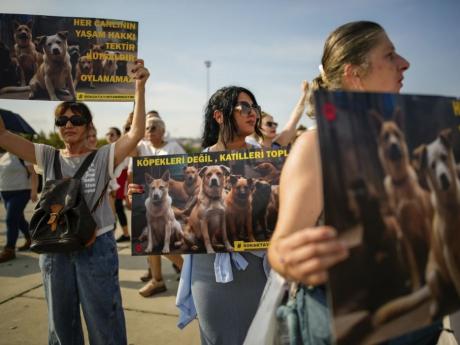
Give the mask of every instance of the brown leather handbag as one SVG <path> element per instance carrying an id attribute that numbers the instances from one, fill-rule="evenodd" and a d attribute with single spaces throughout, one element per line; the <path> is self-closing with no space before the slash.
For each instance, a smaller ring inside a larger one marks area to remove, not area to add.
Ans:
<path id="1" fill-rule="evenodd" d="M 76 173 L 72 178 L 63 178 L 61 168 L 58 149 L 56 149 L 54 159 L 54 169 L 55 179 L 46 181 L 39 201 L 36 206 L 30 222 L 30 231 L 32 243 L 30 249 L 35 252 L 40 253 L 45 253 L 68 252 L 80 250 L 91 244 L 95 239 L 96 229 L 97 225 L 92 216 L 92 214 L 97 207 L 104 193 L 101 196 L 91 211 L 87 205 L 82 192 L 81 183 L 81 179 L 84 174 L 91 163 L 97 151 L 94 151 L 87 156 Z"/>

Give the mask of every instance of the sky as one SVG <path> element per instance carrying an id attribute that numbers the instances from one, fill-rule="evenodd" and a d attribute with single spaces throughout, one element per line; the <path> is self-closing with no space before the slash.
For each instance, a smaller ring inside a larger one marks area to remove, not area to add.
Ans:
<path id="1" fill-rule="evenodd" d="M 157 109 L 166 122 L 167 130 L 172 137 L 200 137 L 202 129 L 203 112 L 207 99 L 207 89 L 205 59 L 212 62 L 209 72 L 211 94 L 222 86 L 239 85 L 250 89 L 255 95 L 259 104 L 283 126 L 286 122 L 300 95 L 300 87 L 302 79 L 311 80 L 317 76 L 324 42 L 329 33 L 341 24 L 356 20 L 370 20 L 378 22 L 385 28 L 397 51 L 412 64 L 406 73 L 402 93 L 460 96 L 460 0 L 331 0 L 325 1 L 301 0 L 174 0 L 98 1 L 40 0 L 1 0 L 0 13 L 33 14 L 130 20 L 139 22 L 138 56 L 144 59 L 151 75 L 147 85 L 147 109 Z M 37 130 L 54 131 L 52 114 L 57 103 L 49 101 L 0 100 L 0 107 L 20 113 Z M 121 128 L 133 103 L 89 102 L 100 137 L 113 125 Z M 305 125 L 312 125 L 305 115 L 300 122 Z"/>

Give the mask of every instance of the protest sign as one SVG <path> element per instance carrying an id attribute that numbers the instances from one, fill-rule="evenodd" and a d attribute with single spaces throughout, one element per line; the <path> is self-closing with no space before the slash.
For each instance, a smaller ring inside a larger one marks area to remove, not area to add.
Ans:
<path id="1" fill-rule="evenodd" d="M 0 98 L 17 99 L 98 101 L 134 101 L 134 82 L 129 72 L 137 56 L 138 23 L 131 21 L 89 18 L 14 14 L 0 14 Z"/>
<path id="2" fill-rule="evenodd" d="M 459 177 L 460 147 L 460 102 L 453 98 L 429 96 L 337 92 L 333 93 L 318 92 L 315 97 L 320 144 L 324 187 L 325 221 L 338 229 L 340 239 L 349 244 L 350 257 L 331 269 L 330 278 L 335 334 L 338 344 L 375 344 L 429 324 L 460 308 L 460 184 Z"/>
<path id="3" fill-rule="evenodd" d="M 133 166 L 134 182 L 144 186 L 144 195 L 133 195 L 132 222 L 132 255 L 199 253 L 261 250 L 266 249 L 277 219 L 279 182 L 280 171 L 288 153 L 288 149 L 271 150 L 253 149 L 243 151 L 209 152 L 187 155 L 173 155 L 142 157 L 134 158 Z"/>

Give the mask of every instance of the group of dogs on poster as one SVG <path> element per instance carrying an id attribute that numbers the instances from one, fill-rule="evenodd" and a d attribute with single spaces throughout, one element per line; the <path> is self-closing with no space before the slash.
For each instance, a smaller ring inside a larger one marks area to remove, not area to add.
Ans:
<path id="1" fill-rule="evenodd" d="M 278 210 L 278 199 L 280 168 L 275 162 L 266 160 L 250 167 L 246 164 L 245 168 L 253 177 L 238 175 L 232 170 L 232 165 L 211 165 L 201 166 L 187 165 L 183 167 L 183 175 L 180 180 L 173 179 L 169 170 L 162 171 L 161 176 L 153 177 L 149 172 L 144 172 L 145 184 L 145 209 L 146 225 L 138 240 L 145 245 L 144 253 L 197 252 L 213 253 L 217 251 L 234 251 L 234 241 L 256 242 L 269 240 L 276 222 Z"/>
<path id="2" fill-rule="evenodd" d="M 378 133 L 376 140 L 379 159 L 385 175 L 383 185 L 390 212 L 382 212 L 378 203 L 372 186 L 363 180 L 354 182 L 349 188 L 349 207 L 370 234 L 363 233 L 363 246 L 374 252 L 373 261 L 384 260 L 384 256 L 392 252 L 376 241 L 384 241 L 395 234 L 410 281 L 409 292 L 386 301 L 380 305 L 366 305 L 372 312 L 371 318 L 356 327 L 377 327 L 392 321 L 426 304 L 429 310 L 427 319 L 434 320 L 457 309 L 460 305 L 460 179 L 460 168 L 456 162 L 454 154 L 454 133 L 452 128 L 438 129 L 435 140 L 428 140 L 410 152 L 401 126 L 403 115 L 400 109 L 396 109 L 391 120 L 385 120 L 377 111 L 370 111 L 370 116 Z M 352 337 L 362 333 L 352 329 L 346 336 Z M 389 289 L 389 285 L 384 288 L 374 287 L 383 293 Z M 383 272 L 374 272 L 374 281 Z M 377 235 L 376 228 L 382 229 L 382 233 Z M 348 343 L 358 343 L 350 338 Z M 370 268 L 373 264 L 361 264 Z M 376 212 L 372 209 L 375 203 Z"/>
<path id="3" fill-rule="evenodd" d="M 10 47 L 0 40 L 0 95 L 7 94 L 28 93 L 28 99 L 69 100 L 76 100 L 76 88 L 84 87 L 92 89 L 96 88 L 97 83 L 92 82 L 102 76 L 106 77 L 115 76 L 129 76 L 129 62 L 117 59 L 118 52 L 106 50 L 104 44 L 90 43 L 88 51 L 81 51 L 80 45 L 74 41 L 70 45 L 68 41 L 70 35 L 69 31 L 58 31 L 51 35 L 39 36 L 34 36 L 32 31 L 33 20 L 23 23 L 15 21 L 13 34 L 14 42 Z M 106 58 L 89 58 L 89 56 L 103 56 Z"/>

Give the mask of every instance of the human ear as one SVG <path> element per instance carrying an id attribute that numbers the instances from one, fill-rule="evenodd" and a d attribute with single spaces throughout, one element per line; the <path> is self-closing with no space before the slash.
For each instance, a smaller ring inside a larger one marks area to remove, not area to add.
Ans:
<path id="1" fill-rule="evenodd" d="M 350 64 L 345 64 L 343 74 L 343 85 L 344 89 L 349 90 L 358 90 L 362 91 L 363 90 L 363 86 L 360 74 L 360 71 L 358 66 Z"/>
<path id="2" fill-rule="evenodd" d="M 215 110 L 213 114 L 213 116 L 216 122 L 220 125 L 224 124 L 223 123 L 223 112 L 219 110 Z"/>

